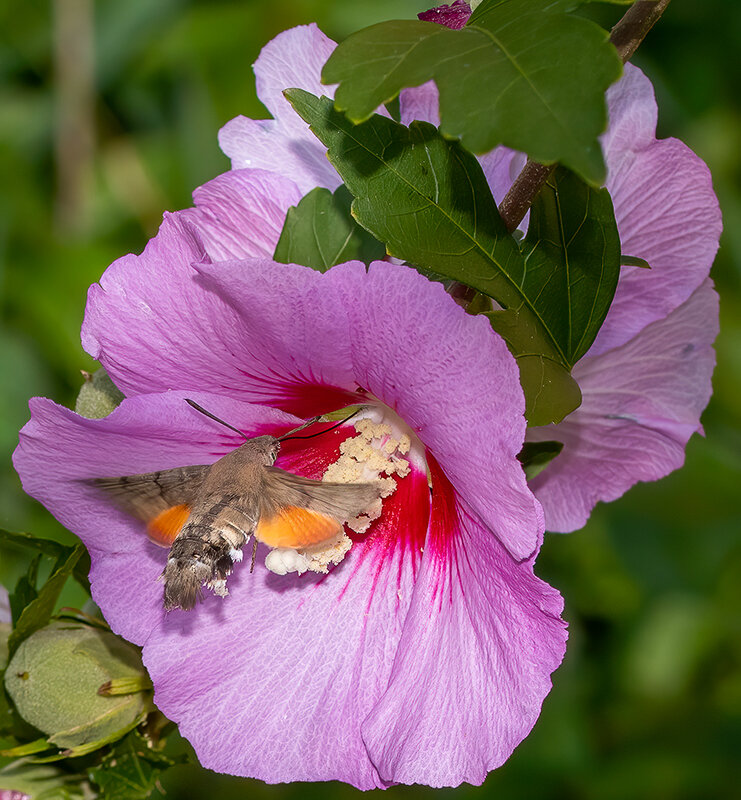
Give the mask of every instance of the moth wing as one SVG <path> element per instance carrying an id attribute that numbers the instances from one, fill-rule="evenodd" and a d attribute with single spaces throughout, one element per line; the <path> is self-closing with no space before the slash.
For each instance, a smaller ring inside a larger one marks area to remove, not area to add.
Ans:
<path id="1" fill-rule="evenodd" d="M 261 498 L 260 518 L 256 531 L 256 538 L 272 547 L 308 547 L 331 539 L 341 532 L 344 523 L 368 509 L 381 496 L 381 486 L 378 482 L 348 484 L 323 482 L 302 477 L 275 467 L 265 467 L 264 493 Z"/>
<path id="2" fill-rule="evenodd" d="M 181 504 L 167 508 L 147 523 L 147 534 L 152 541 L 164 547 L 170 547 L 182 529 L 191 514 L 191 505 Z"/>
<path id="3" fill-rule="evenodd" d="M 148 534 L 158 544 L 169 546 L 188 518 L 192 504 L 210 467 L 206 465 L 196 465 L 155 472 L 116 477 L 95 478 L 87 481 L 106 493 L 117 508 L 146 523 Z"/>
<path id="4" fill-rule="evenodd" d="M 310 547 L 335 538 L 342 530 L 342 524 L 334 518 L 309 509 L 295 506 L 287 506 L 268 518 L 261 518 L 256 529 L 256 538 L 271 547 L 288 547 L 296 549 Z"/>

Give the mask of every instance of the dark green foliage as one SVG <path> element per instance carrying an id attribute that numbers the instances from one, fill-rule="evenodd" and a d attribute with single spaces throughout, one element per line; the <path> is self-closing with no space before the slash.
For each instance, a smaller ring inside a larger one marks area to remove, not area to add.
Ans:
<path id="1" fill-rule="evenodd" d="M 100 791 L 105 800 L 143 800 L 151 795 L 162 771 L 181 761 L 173 759 L 150 747 L 146 739 L 136 732 L 132 732 L 113 747 L 100 763 L 89 770 L 89 779 Z"/>
<path id="2" fill-rule="evenodd" d="M 540 442 L 526 442 L 518 456 L 518 460 L 522 463 L 527 479 L 530 480 L 542 472 L 548 465 L 555 458 L 559 455 L 563 448 L 563 443 L 555 441 L 544 441 Z"/>
<path id="3" fill-rule="evenodd" d="M 337 264 L 352 260 L 360 260 L 367 264 L 385 256 L 385 247 L 352 219 L 351 208 L 352 196 L 343 184 L 333 193 L 323 188 L 312 189 L 296 206 L 289 209 L 274 256 L 275 261 L 305 265 L 322 272 Z"/>
<path id="4" fill-rule="evenodd" d="M 533 304 L 539 315 L 547 324 L 566 364 L 573 365 L 587 352 L 602 324 L 612 301 L 618 281 L 620 264 L 620 242 L 610 196 L 606 189 L 593 189 L 565 168 L 558 168 L 550 177 L 531 207 L 529 228 L 521 249 L 525 258 L 524 289 L 535 298 Z"/>
<path id="5" fill-rule="evenodd" d="M 401 89 L 434 79 L 440 92 L 441 132 L 446 136 L 459 138 L 470 151 L 484 153 L 503 143 L 543 163 L 561 162 L 597 186 L 605 179 L 605 168 L 597 137 L 606 127 L 605 89 L 621 75 L 621 63 L 604 30 L 590 21 L 566 13 L 579 6 L 579 1 L 527 0 L 483 0 L 462 30 L 451 30 L 431 22 L 400 20 L 380 23 L 352 35 L 337 48 L 325 66 L 322 78 L 325 83 L 341 83 L 335 95 L 336 106 L 354 122 L 364 121 L 379 106 L 396 96 Z"/>

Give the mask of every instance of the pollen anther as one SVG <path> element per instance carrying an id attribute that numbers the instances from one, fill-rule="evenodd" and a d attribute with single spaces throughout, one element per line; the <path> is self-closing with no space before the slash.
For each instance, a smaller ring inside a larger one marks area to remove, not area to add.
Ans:
<path id="1" fill-rule="evenodd" d="M 411 467 L 409 461 L 402 457 L 408 453 L 411 447 L 410 437 L 406 434 L 395 435 L 391 425 L 367 416 L 358 420 L 354 425 L 357 435 L 343 441 L 340 446 L 340 456 L 324 473 L 322 480 L 335 483 L 380 482 L 383 487 L 380 499 L 358 516 L 345 522 L 346 527 L 358 534 L 363 534 L 382 513 L 382 500 L 394 493 L 397 485 L 393 476 L 404 477 L 409 474 Z M 283 576 L 290 572 L 302 573 L 308 571 L 327 573 L 330 567 L 341 562 L 352 547 L 352 539 L 343 531 L 332 541 L 318 546 L 296 550 L 289 548 L 276 548 L 269 553 L 265 562 L 267 569 Z"/>

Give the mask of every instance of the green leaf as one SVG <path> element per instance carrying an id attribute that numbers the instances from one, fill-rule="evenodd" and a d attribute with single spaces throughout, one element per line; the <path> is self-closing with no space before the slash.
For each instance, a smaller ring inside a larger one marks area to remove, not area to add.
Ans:
<path id="1" fill-rule="evenodd" d="M 23 611 L 38 595 L 36 588 L 38 574 L 38 570 L 41 560 L 41 554 L 38 554 L 30 563 L 26 575 L 21 576 L 16 585 L 12 593 L 9 594 L 9 601 L 13 624 L 16 624 Z"/>
<path id="2" fill-rule="evenodd" d="M 531 480 L 543 471 L 554 458 L 559 455 L 563 448 L 563 443 L 556 441 L 541 441 L 537 442 L 526 442 L 518 456 L 526 475 L 527 481 Z"/>
<path id="3" fill-rule="evenodd" d="M 81 784 L 84 776 L 71 773 L 68 765 L 66 770 L 58 767 L 34 764 L 24 759 L 15 761 L 0 770 L 0 787 L 8 791 L 15 791 L 31 797 L 36 800 L 82 800 L 86 795 L 89 799 L 89 793 L 84 793 Z"/>
<path id="4" fill-rule="evenodd" d="M 620 262 L 621 266 L 633 266 L 646 269 L 651 269 L 650 264 L 646 260 L 639 257 L 622 254 L 620 258 Z"/>
<path id="5" fill-rule="evenodd" d="M 552 360 L 540 355 L 516 355 L 520 373 L 520 380 L 526 400 L 525 416 L 530 426 L 540 426 L 558 422 L 581 405 L 581 392 L 577 383 L 566 368 Z"/>
<path id="6" fill-rule="evenodd" d="M 287 90 L 286 96 L 329 150 L 328 156 L 354 196 L 352 215 L 379 240 L 385 242 L 388 252 L 429 272 L 464 283 L 494 299 L 507 310 L 488 315 L 496 330 L 503 335 L 515 357 L 535 357 L 536 369 L 528 361 L 523 382 L 531 410 L 537 411 L 537 425 L 559 420 L 578 405 L 580 394 L 568 372 L 569 364 L 557 331 L 540 313 L 538 303 L 542 288 L 527 276 L 526 263 L 513 236 L 508 235 L 477 159 L 457 143 L 444 139 L 429 123 L 414 123 L 408 128 L 377 115 L 356 127 L 334 108 L 328 98 L 316 98 L 301 90 Z"/>
<path id="7" fill-rule="evenodd" d="M 66 581 L 73 571 L 75 566 L 85 551 L 84 546 L 80 544 L 75 547 L 66 557 L 62 556 L 57 561 L 49 578 L 33 600 L 23 609 L 8 640 L 8 646 L 11 657 L 20 643 L 32 633 L 46 625 L 49 621 L 60 593 Z"/>
<path id="8" fill-rule="evenodd" d="M 532 205 L 528 232 L 521 246 L 526 264 L 523 288 L 525 293 L 532 298 L 538 314 L 544 321 L 564 356 L 567 365 L 572 366 L 585 354 L 596 337 L 613 299 L 620 272 L 620 242 L 611 199 L 606 189 L 593 189 L 565 168 L 558 168 L 552 174 Z"/>
<path id="9" fill-rule="evenodd" d="M 7 757 L 18 758 L 43 752 L 48 750 L 52 747 L 44 737 L 42 737 L 33 741 L 7 749 L 0 751 L 0 755 Z"/>
<path id="10" fill-rule="evenodd" d="M 401 121 L 400 97 L 397 94 L 397 96 L 385 104 L 386 109 L 393 120 L 397 122 Z"/>
<path id="11" fill-rule="evenodd" d="M 360 260 L 367 264 L 385 256 L 384 244 L 375 239 L 352 218 L 351 211 L 352 196 L 345 186 L 341 186 L 333 193 L 324 188 L 316 188 L 303 197 L 297 207 L 290 207 L 273 258 L 280 263 L 295 263 L 324 272 L 333 266 L 351 260 Z"/>
<path id="12" fill-rule="evenodd" d="M 142 800 L 149 797 L 161 772 L 177 762 L 150 748 L 144 738 L 137 733 L 132 733 L 116 745 L 99 766 L 93 767 L 89 772 L 89 779 L 100 788 L 100 795 L 108 800 Z"/>
<path id="13" fill-rule="evenodd" d="M 476 153 L 486 152 L 503 143 L 544 164 L 562 162 L 596 186 L 604 182 L 606 172 L 597 136 L 606 128 L 607 116 L 604 91 L 621 76 L 621 61 L 605 30 L 590 21 L 566 13 L 580 4 L 575 0 L 483 0 L 462 30 L 452 30 L 428 21 L 400 20 L 380 23 L 353 34 L 336 48 L 321 73 L 323 83 L 339 83 L 334 102 L 354 123 L 367 119 L 375 109 L 394 98 L 402 88 L 434 80 L 440 92 L 441 132 L 447 137 L 460 138 L 466 147 Z"/>
<path id="14" fill-rule="evenodd" d="M 35 550 L 40 554 L 51 557 L 57 560 L 64 560 L 73 552 L 73 548 L 55 541 L 39 537 L 23 532 L 13 532 L 0 528 L 0 546 L 7 545 Z M 76 581 L 89 593 L 90 589 L 88 575 L 90 568 L 89 554 L 85 550 L 76 564 L 72 574 Z M 33 598 L 29 596 L 29 600 L 20 604 L 19 611 Z M 36 593 L 34 576 L 33 585 L 33 597 Z M 19 592 L 17 586 L 15 592 Z M 25 587 L 24 591 L 28 591 Z"/>

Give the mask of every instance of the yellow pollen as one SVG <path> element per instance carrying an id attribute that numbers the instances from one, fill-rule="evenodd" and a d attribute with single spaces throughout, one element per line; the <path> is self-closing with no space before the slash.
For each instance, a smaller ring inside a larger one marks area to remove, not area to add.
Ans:
<path id="1" fill-rule="evenodd" d="M 378 482 L 382 484 L 381 498 L 361 514 L 345 523 L 349 529 L 358 534 L 365 533 L 373 522 L 382 515 L 382 501 L 396 490 L 397 484 L 392 476 L 396 475 L 402 478 L 409 474 L 411 467 L 409 461 L 401 457 L 409 452 L 411 444 L 409 435 L 404 434 L 395 439 L 391 426 L 385 423 L 378 423 L 369 418 L 362 418 L 355 423 L 356 436 L 346 439 L 340 446 L 340 456 L 326 471 L 321 480 L 335 483 Z M 320 573 L 328 573 L 330 565 L 339 564 L 352 546 L 352 541 L 343 531 L 331 544 L 297 550 L 297 562 L 302 566 L 293 570 L 302 572 L 308 570 Z"/>

